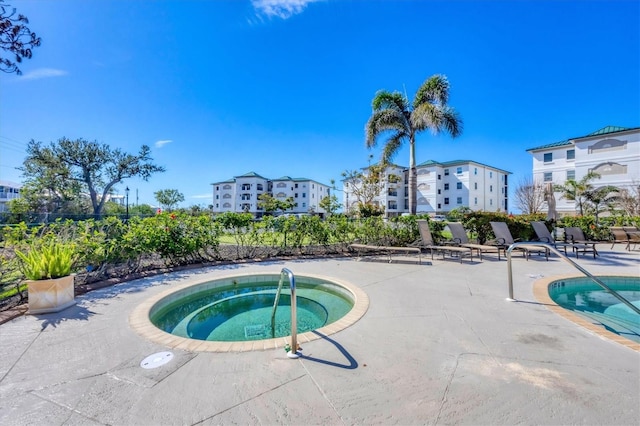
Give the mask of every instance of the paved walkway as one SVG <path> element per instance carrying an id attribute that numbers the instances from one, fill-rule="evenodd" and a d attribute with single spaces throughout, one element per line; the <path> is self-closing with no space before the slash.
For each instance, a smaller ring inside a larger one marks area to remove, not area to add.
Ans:
<path id="1" fill-rule="evenodd" d="M 435 259 L 431 265 L 328 259 L 236 265 L 172 273 L 116 285 L 79 296 L 77 305 L 58 314 L 23 316 L 0 326 L 0 424 L 9 425 L 297 424 L 553 424 L 636 425 L 640 418 L 640 353 L 587 330 L 553 312 L 534 298 L 532 284 L 538 278 L 574 272 L 570 265 L 553 256 L 548 262 L 534 255 L 529 261 L 514 256 L 515 303 L 507 301 L 507 262 L 488 255 L 480 262 Z M 197 353 L 162 347 L 133 332 L 129 324 L 129 315 L 142 301 L 179 283 L 211 279 L 232 273 L 277 273 L 285 266 L 297 274 L 316 274 L 348 281 L 362 288 L 370 298 L 370 308 L 359 322 L 335 334 L 303 345 L 303 358 L 290 360 L 282 349 L 239 353 Z M 579 265 L 596 274 L 639 274 L 640 252 L 602 246 L 600 258 L 579 258 Z M 170 349 L 175 358 L 157 369 L 142 369 L 139 363 L 149 355 Z"/>

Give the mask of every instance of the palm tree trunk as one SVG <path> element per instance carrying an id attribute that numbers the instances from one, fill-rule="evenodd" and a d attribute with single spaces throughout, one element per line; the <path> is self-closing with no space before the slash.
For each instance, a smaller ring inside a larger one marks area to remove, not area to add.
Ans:
<path id="1" fill-rule="evenodd" d="M 410 214 L 415 215 L 417 210 L 417 197 L 416 193 L 417 185 L 417 173 L 415 157 L 415 140 L 414 135 L 411 135 L 409 143 L 410 153 L 409 183 L 408 189 L 409 195 L 409 208 Z"/>

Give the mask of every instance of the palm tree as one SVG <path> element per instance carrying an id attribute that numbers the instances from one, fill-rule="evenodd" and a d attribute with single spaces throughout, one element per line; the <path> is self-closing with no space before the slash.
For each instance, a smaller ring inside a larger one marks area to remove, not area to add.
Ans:
<path id="1" fill-rule="evenodd" d="M 601 177 L 598 173 L 590 171 L 578 181 L 574 179 L 569 179 L 562 185 L 556 185 L 555 190 L 562 193 L 561 198 L 578 202 L 579 212 L 581 216 L 584 214 L 583 208 L 583 204 L 585 200 L 585 195 L 592 191 L 593 187 L 591 183 L 594 179 L 598 179 Z"/>
<path id="2" fill-rule="evenodd" d="M 592 203 L 595 216 L 595 220 L 596 224 L 599 224 L 599 212 L 604 211 L 603 206 L 611 206 L 619 200 L 619 189 L 614 186 L 609 185 L 584 192 L 584 197 L 591 205 Z"/>
<path id="3" fill-rule="evenodd" d="M 416 214 L 416 204 L 417 176 L 415 156 L 415 138 L 417 133 L 429 129 L 436 135 L 446 130 L 453 138 L 461 134 L 463 125 L 462 121 L 455 110 L 447 105 L 449 94 L 449 83 L 445 75 L 434 75 L 426 80 L 419 88 L 411 105 L 405 95 L 397 91 L 393 93 L 383 90 L 377 92 L 372 102 L 373 113 L 367 122 L 365 128 L 366 146 L 371 148 L 376 146 L 378 137 L 385 132 L 391 132 L 385 143 L 382 154 L 382 164 L 388 164 L 401 147 L 404 142 L 408 141 L 410 150 L 409 171 L 409 210 L 411 214 Z"/>

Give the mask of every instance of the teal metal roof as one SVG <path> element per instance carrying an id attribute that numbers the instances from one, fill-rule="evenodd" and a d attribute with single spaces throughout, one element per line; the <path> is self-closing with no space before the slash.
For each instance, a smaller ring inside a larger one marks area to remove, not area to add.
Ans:
<path id="1" fill-rule="evenodd" d="M 237 176 L 235 176 L 236 178 L 241 177 L 257 177 L 263 179 L 267 179 L 262 176 L 252 171 L 245 174 Z"/>
<path id="2" fill-rule="evenodd" d="M 272 179 L 272 181 L 286 181 L 291 180 L 293 179 L 289 176 L 283 176 L 281 177 L 276 179 Z"/>
<path id="3" fill-rule="evenodd" d="M 633 128 L 628 128 L 617 126 L 607 126 L 587 135 L 575 139 L 603 135 L 620 132 L 624 131 L 640 129 L 639 127 Z"/>
<path id="4" fill-rule="evenodd" d="M 565 141 L 561 141 L 548 144 L 532 148 L 527 149 L 526 151 L 534 151 L 544 149 L 554 148 L 564 146 L 574 145 L 573 144 L 572 142 L 568 140 L 563 140 Z"/>
<path id="5" fill-rule="evenodd" d="M 535 151 L 539 150 L 559 147 L 573 145 L 573 140 L 616 133 L 626 131 L 640 130 L 640 127 L 629 128 L 625 127 L 617 126 L 607 126 L 584 136 L 576 137 L 566 140 L 552 143 L 532 148 L 527 149 L 526 151 Z"/>
<path id="6" fill-rule="evenodd" d="M 223 181 L 211 183 L 211 185 L 214 185 L 226 183 L 235 183 L 235 179 L 231 178 L 233 179 L 230 179 Z"/>
<path id="7" fill-rule="evenodd" d="M 442 165 L 442 163 L 437 162 L 433 160 L 428 160 L 424 162 L 417 165 L 416 167 L 421 167 L 437 165 Z"/>

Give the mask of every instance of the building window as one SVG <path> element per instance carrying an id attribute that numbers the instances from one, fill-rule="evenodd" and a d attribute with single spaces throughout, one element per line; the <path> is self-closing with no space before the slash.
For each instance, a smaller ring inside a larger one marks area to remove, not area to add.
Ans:
<path id="1" fill-rule="evenodd" d="M 449 190 L 449 185 L 450 184 L 446 183 L 444 185 L 444 190 Z"/>
<path id="2" fill-rule="evenodd" d="M 553 154 L 551 153 L 545 153 L 543 159 L 544 163 L 548 163 L 553 161 Z"/>
<path id="3" fill-rule="evenodd" d="M 444 169 L 444 175 L 447 176 L 449 175 L 449 169 Z"/>
<path id="4" fill-rule="evenodd" d="M 439 188 L 437 191 L 438 195 L 442 194 L 441 193 L 441 191 Z"/>
<path id="5" fill-rule="evenodd" d="M 257 184 L 257 190 L 262 191 L 263 189 L 263 185 L 261 184 Z"/>
<path id="6" fill-rule="evenodd" d="M 545 172 L 544 175 L 544 182 L 552 182 L 553 180 L 553 176 L 552 172 Z"/>
<path id="7" fill-rule="evenodd" d="M 219 199 L 219 195 L 215 195 L 217 196 L 214 198 Z"/>
<path id="8" fill-rule="evenodd" d="M 493 176 L 493 174 L 490 170 L 489 177 L 492 178 Z"/>
<path id="9" fill-rule="evenodd" d="M 302 198 L 306 198 L 306 193 L 302 193 Z"/>
<path id="10" fill-rule="evenodd" d="M 493 187 L 494 186 L 490 185 L 490 192 L 493 192 Z"/>
<path id="11" fill-rule="evenodd" d="M 566 179 L 569 180 L 575 180 L 575 170 L 567 170 L 566 175 Z"/>
<path id="12" fill-rule="evenodd" d="M 449 199 L 450 198 L 446 197 L 444 199 L 444 204 L 447 205 L 449 204 Z"/>
<path id="13" fill-rule="evenodd" d="M 478 189 L 478 185 L 477 182 L 474 182 L 474 189 L 477 190 Z"/>
<path id="14" fill-rule="evenodd" d="M 295 198 L 298 198 L 298 193 L 296 193 L 294 194 Z"/>
<path id="15" fill-rule="evenodd" d="M 462 204 L 462 197 L 457 197 L 457 204 L 460 204 L 458 205 Z"/>
<path id="16" fill-rule="evenodd" d="M 474 197 L 474 205 L 477 205 L 478 203 L 478 198 L 476 197 Z"/>
<path id="17" fill-rule="evenodd" d="M 231 185 L 227 184 L 223 186 L 224 191 L 225 190 L 227 190 L 231 189 Z"/>
<path id="18" fill-rule="evenodd" d="M 462 167 L 457 167 L 456 174 L 462 174 Z"/>
<path id="19" fill-rule="evenodd" d="M 574 160 L 575 158 L 575 150 L 573 149 L 566 151 L 566 159 L 569 160 Z"/>
<path id="20" fill-rule="evenodd" d="M 219 189 L 219 186 L 216 186 L 216 191 L 220 190 Z"/>
<path id="21" fill-rule="evenodd" d="M 441 180 L 441 176 L 442 175 L 438 174 L 438 180 Z"/>
<path id="22" fill-rule="evenodd" d="M 441 205 L 439 202 L 437 205 L 438 210 L 439 209 L 441 209 Z"/>
<path id="23" fill-rule="evenodd" d="M 492 207 L 493 203 L 493 200 L 491 199 L 490 198 L 489 203 Z"/>
<path id="24" fill-rule="evenodd" d="M 244 190 L 250 190 L 251 186 L 250 184 L 242 184 L 242 185 L 241 189 Z"/>
<path id="25" fill-rule="evenodd" d="M 478 172 L 477 168 L 474 168 L 474 175 L 477 175 L 477 170 Z"/>
<path id="26" fill-rule="evenodd" d="M 302 203 L 302 207 L 305 208 L 306 207 L 306 203 Z"/>
<path id="27" fill-rule="evenodd" d="M 461 182 L 457 182 L 456 184 L 456 188 L 458 189 L 462 189 L 462 184 Z"/>

